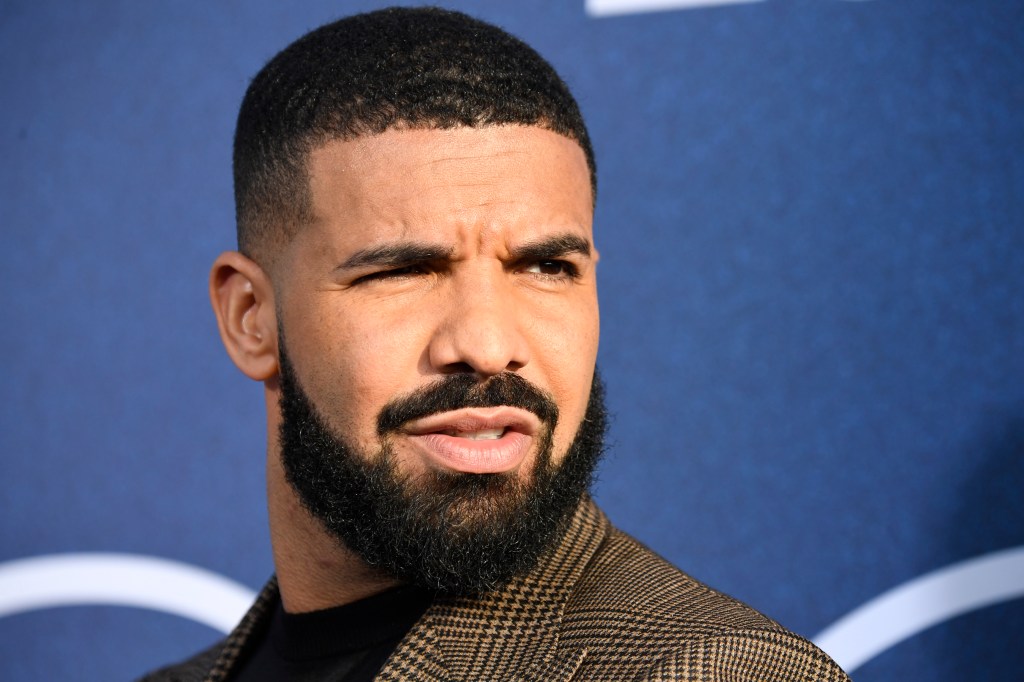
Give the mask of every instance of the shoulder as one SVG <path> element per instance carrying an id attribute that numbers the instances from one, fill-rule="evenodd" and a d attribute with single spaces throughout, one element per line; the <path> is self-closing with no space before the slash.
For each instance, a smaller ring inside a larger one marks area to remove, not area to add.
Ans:
<path id="1" fill-rule="evenodd" d="M 778 624 L 739 601 L 721 593 L 687 575 L 628 535 L 611 527 L 598 550 L 592 557 L 576 585 L 566 611 L 566 617 L 581 618 L 601 614 L 618 625 L 628 626 L 634 621 L 651 621 L 672 629 L 671 624 L 685 625 L 686 633 L 703 632 L 711 633 L 729 629 L 754 628 L 772 630 L 784 630 Z"/>
<path id="2" fill-rule="evenodd" d="M 602 666 L 620 676 L 626 669 L 648 671 L 640 680 L 791 680 L 836 681 L 848 679 L 830 658 L 816 647 L 750 607 L 686 575 L 634 539 L 612 527 L 581 576 L 566 607 L 562 623 L 562 644 L 587 649 L 587 664 L 596 670 Z"/>

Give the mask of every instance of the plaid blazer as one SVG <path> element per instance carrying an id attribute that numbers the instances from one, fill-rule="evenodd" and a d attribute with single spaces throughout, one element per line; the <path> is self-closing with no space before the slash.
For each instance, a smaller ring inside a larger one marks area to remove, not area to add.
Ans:
<path id="1" fill-rule="evenodd" d="M 850 682 L 841 669 L 824 652 L 749 607 L 690 578 L 613 526 L 588 498 L 581 503 L 562 542 L 530 573 L 499 591 L 481 596 L 438 599 L 410 630 L 380 671 L 377 680 L 421 682 L 504 680 L 544 682 L 659 682 L 663 681 L 712 682 Z M 185 663 L 151 674 L 145 682 L 226 682 L 259 640 L 278 595 L 276 580 L 271 580 L 237 628 L 220 644 Z"/>

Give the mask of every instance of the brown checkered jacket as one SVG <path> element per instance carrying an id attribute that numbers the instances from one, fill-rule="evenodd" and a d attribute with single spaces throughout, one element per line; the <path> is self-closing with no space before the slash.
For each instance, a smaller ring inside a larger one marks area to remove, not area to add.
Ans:
<path id="1" fill-rule="evenodd" d="M 377 680 L 423 682 L 497 680 L 548 682 L 573 681 L 655 682 L 659 681 L 718 682 L 849 681 L 846 675 L 818 648 L 748 607 L 688 577 L 612 525 L 589 499 L 581 504 L 562 543 L 530 573 L 500 591 L 480 597 L 443 599 L 434 603 L 400 643 L 379 674 Z M 183 664 L 154 673 L 145 682 L 220 682 L 230 680 L 234 671 L 257 642 L 278 597 L 276 582 L 271 580 L 236 630 L 223 643 Z"/>

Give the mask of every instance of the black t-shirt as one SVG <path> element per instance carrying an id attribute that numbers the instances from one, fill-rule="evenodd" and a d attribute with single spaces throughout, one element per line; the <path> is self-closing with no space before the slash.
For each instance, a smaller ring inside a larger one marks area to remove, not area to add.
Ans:
<path id="1" fill-rule="evenodd" d="M 433 598 L 431 594 L 413 587 L 400 587 L 354 603 L 309 613 L 287 614 L 278 600 L 267 631 L 257 648 L 244 664 L 237 678 L 239 682 L 370 682 L 400 641 L 426 610 Z"/>

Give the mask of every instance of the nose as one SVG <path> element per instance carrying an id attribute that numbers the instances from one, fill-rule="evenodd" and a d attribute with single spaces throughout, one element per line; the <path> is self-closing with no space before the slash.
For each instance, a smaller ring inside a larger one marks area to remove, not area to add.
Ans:
<path id="1" fill-rule="evenodd" d="M 528 343 L 522 332 L 523 312 L 517 304 L 511 276 L 498 264 L 490 268 L 482 267 L 452 277 L 446 290 L 441 294 L 443 314 L 432 338 L 429 350 L 429 360 L 435 370 L 446 374 L 471 372 L 485 378 L 506 371 L 518 371 L 530 361 Z"/>

